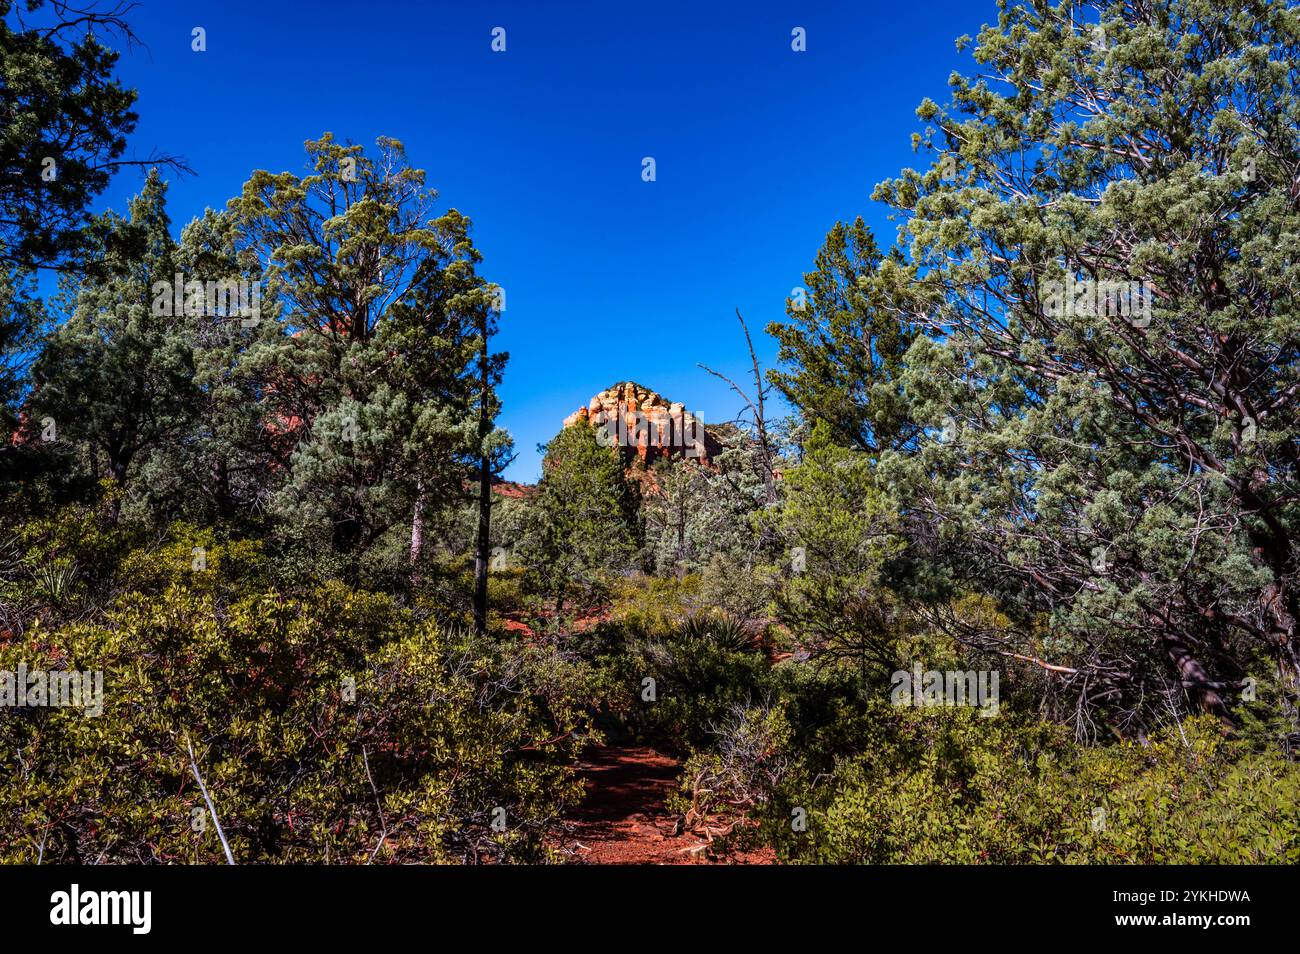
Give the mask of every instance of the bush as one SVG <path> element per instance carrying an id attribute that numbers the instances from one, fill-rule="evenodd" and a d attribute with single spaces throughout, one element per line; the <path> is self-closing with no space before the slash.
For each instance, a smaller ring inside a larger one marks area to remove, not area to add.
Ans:
<path id="1" fill-rule="evenodd" d="M 983 719 L 969 710 L 880 709 L 869 742 L 861 753 L 838 761 L 826 784 L 812 784 L 807 769 L 773 798 L 763 828 L 784 860 L 829 863 L 1294 863 L 1300 859 L 1300 767 L 1277 756 L 1257 754 L 1225 739 L 1216 720 L 1201 717 L 1168 729 L 1146 746 L 1127 742 L 1104 747 L 1079 746 L 1058 726 L 1006 718 Z M 807 811 L 807 832 L 792 831 L 791 812 L 800 807 Z"/>
<path id="2" fill-rule="evenodd" d="M 201 773 L 236 862 L 404 862 L 544 860 L 547 834 L 580 790 L 570 773 L 579 711 L 547 678 L 531 686 L 532 667 L 504 655 L 498 647 L 417 619 L 387 598 L 329 583 L 295 597 L 269 589 L 235 594 L 170 583 L 158 598 L 138 593 L 123 597 L 102 622 L 39 627 L 0 647 L 0 671 L 18 667 L 104 671 L 104 714 L 96 719 L 71 708 L 0 709 L 0 767 L 7 780 L 0 792 L 0 862 L 222 862 L 223 850 L 193 775 Z"/>
<path id="3" fill-rule="evenodd" d="M 633 733 L 673 751 L 706 745 L 718 723 L 737 705 L 747 705 L 763 685 L 769 669 L 765 658 L 733 621 L 701 615 L 681 619 L 667 634 L 649 626 L 650 631 L 613 624 L 602 625 L 592 636 L 592 643 L 608 676 L 612 706 Z M 646 699 L 646 679 L 654 679 L 654 699 Z"/>

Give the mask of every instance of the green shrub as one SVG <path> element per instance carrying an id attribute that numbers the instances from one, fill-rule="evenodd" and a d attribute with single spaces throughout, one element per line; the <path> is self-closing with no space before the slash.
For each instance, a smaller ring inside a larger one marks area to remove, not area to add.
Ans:
<path id="1" fill-rule="evenodd" d="M 71 708 L 0 709 L 0 860 L 7 862 L 221 862 L 224 854 L 193 773 L 201 772 L 236 862 L 419 862 L 544 859 L 547 834 L 579 790 L 568 769 L 576 753 L 577 705 L 552 685 L 553 661 L 541 666 L 542 685 L 529 685 L 530 667 L 505 658 L 497 646 L 417 620 L 387 598 L 330 583 L 296 597 L 265 589 L 217 600 L 213 594 L 172 583 L 158 597 L 129 594 L 101 621 L 34 630 L 0 647 L 0 670 L 55 668 L 104 671 L 104 710 L 98 719 Z"/>
<path id="2" fill-rule="evenodd" d="M 1199 717 L 1164 731 L 1146 746 L 1128 742 L 1100 747 L 1078 745 L 1060 727 L 1006 718 L 986 719 L 969 710 L 920 710 L 882 706 L 864 752 L 838 760 L 828 781 L 813 784 L 807 771 L 772 797 L 764 830 L 785 860 L 838 863 L 1294 863 L 1300 859 L 1300 766 L 1228 741 L 1216 721 Z M 807 811 L 807 832 L 795 832 L 790 820 L 796 807 Z"/>
<path id="3" fill-rule="evenodd" d="M 681 577 L 636 576 L 618 581 L 614 586 L 611 595 L 610 620 L 612 624 L 628 634 L 644 637 L 669 635 L 698 605 L 699 578 L 691 574 Z"/>
<path id="4" fill-rule="evenodd" d="M 641 635 L 610 624 L 599 629 L 592 639 L 600 648 L 602 664 L 608 673 L 613 703 L 634 733 L 675 751 L 706 746 L 715 728 L 733 707 L 747 705 L 761 690 L 769 671 L 767 661 L 747 636 L 733 624 L 701 616 L 680 621 L 670 632 Z M 646 699 L 646 679 L 654 680 L 654 700 Z"/>

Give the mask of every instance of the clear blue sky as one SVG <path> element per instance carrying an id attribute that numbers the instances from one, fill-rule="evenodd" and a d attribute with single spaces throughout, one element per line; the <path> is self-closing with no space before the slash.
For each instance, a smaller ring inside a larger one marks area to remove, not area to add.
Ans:
<path id="1" fill-rule="evenodd" d="M 514 434 L 518 457 L 506 476 L 529 482 L 539 473 L 536 445 L 554 435 L 563 417 L 616 380 L 633 379 L 685 404 L 708 421 L 730 419 L 739 400 L 697 365 L 743 376 L 748 364 L 734 309 L 742 309 L 766 363 L 776 354 L 762 327 L 784 314 L 784 303 L 835 220 L 864 214 L 886 247 L 895 229 L 869 197 L 873 184 L 915 163 L 909 136 L 920 127 L 913 111 L 925 95 L 944 100 L 950 71 L 973 69 L 953 40 L 997 16 L 993 0 L 790 2 L 511 3 L 373 0 L 141 2 L 130 18 L 145 47 L 124 54 L 119 74 L 139 91 L 140 122 L 129 151 L 140 158 L 155 148 L 185 156 L 198 175 L 172 181 L 169 207 L 176 229 L 207 207 L 222 208 L 255 168 L 303 170 L 302 142 L 324 132 L 369 145 L 381 133 L 400 139 L 446 203 L 472 216 L 486 274 L 507 292 L 498 346 L 512 353 L 503 388 L 503 424 Z M 141 179 L 131 171 L 119 177 L 100 205 L 122 209 Z M 208 52 L 191 52 L 191 29 L 206 28 Z M 791 29 L 807 30 L 807 53 L 791 51 Z M 491 30 L 506 28 L 507 52 L 491 52 Z M 657 160 L 657 182 L 641 181 L 644 156 Z"/>

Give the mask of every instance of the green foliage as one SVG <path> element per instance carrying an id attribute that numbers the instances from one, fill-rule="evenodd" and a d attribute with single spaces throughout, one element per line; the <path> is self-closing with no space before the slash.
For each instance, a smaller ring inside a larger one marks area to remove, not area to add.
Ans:
<path id="1" fill-rule="evenodd" d="M 754 449 L 743 439 L 735 439 L 735 444 L 719 453 L 708 469 L 672 459 L 660 460 L 642 483 L 644 491 L 639 510 L 645 534 L 645 548 L 649 564 L 659 575 L 697 573 L 716 560 L 739 563 L 751 569 L 765 556 L 752 516 L 764 503 L 765 485 Z"/>
<path id="2" fill-rule="evenodd" d="M 754 642 L 743 621 L 727 614 L 702 612 L 692 615 L 685 620 L 681 628 L 681 635 L 685 640 L 708 642 L 728 652 L 739 653 L 754 648 Z"/>
<path id="3" fill-rule="evenodd" d="M 113 513 L 122 492 L 106 481 L 102 500 L 95 505 L 71 504 L 15 526 L 9 538 L 0 542 L 4 568 L 0 575 L 0 610 L 7 616 L 10 630 L 19 631 L 38 616 L 47 619 L 70 619 L 90 607 L 101 605 L 112 597 L 118 564 L 138 541 L 133 531 L 114 522 Z"/>
<path id="4" fill-rule="evenodd" d="M 306 144 L 312 175 L 256 171 L 228 208 L 237 225 L 236 250 L 261 262 L 268 285 L 285 307 L 279 333 L 249 348 L 239 361 L 239 374 L 259 383 L 263 427 L 283 436 L 282 461 L 288 472 L 269 502 L 285 534 L 313 546 L 330 545 L 344 554 L 366 549 L 402 520 L 412 529 L 412 553 L 418 558 L 419 521 L 463 501 L 469 468 L 484 453 L 498 462 L 508 451 L 508 437 L 498 430 L 481 433 L 478 402 L 487 401 L 489 421 L 497 403 L 491 392 L 507 356 L 488 355 L 484 382 L 475 363 L 484 339 L 494 331 L 492 289 L 476 270 L 481 257 L 470 239 L 470 220 L 454 209 L 434 218 L 431 210 L 436 193 L 425 187 L 425 172 L 410 166 L 400 141 L 381 137 L 374 157 L 327 134 Z"/>
<path id="5" fill-rule="evenodd" d="M 902 541 L 893 533 L 899 522 L 892 501 L 878 485 L 867 453 L 837 446 L 831 441 L 829 425 L 818 421 L 805 445 L 803 460 L 784 475 L 782 505 L 764 516 L 775 522 L 791 553 L 792 574 L 777 599 L 777 615 L 811 648 L 830 657 L 855 659 L 860 668 L 893 664 L 893 599 L 882 583 L 884 563 L 902 548 Z"/>
<path id="6" fill-rule="evenodd" d="M 616 451 L 601 445 L 591 424 L 581 421 L 564 429 L 546 446 L 542 478 L 532 503 L 518 556 L 527 572 L 526 580 L 533 591 L 554 602 L 555 616 L 560 616 L 569 595 L 581 606 L 592 604 L 607 587 L 612 576 L 633 567 L 638 555 L 640 530 L 637 520 L 635 490 L 626 477 Z"/>
<path id="7" fill-rule="evenodd" d="M 32 371 L 34 393 L 28 405 L 30 420 L 52 419 L 58 438 L 85 446 L 89 470 L 95 476 L 106 474 L 124 486 L 133 464 L 170 441 L 179 440 L 193 425 L 192 413 L 196 400 L 192 354 L 182 317 L 156 313 L 157 283 L 171 289 L 176 270 L 175 251 L 164 206 L 166 188 L 156 170 L 151 172 L 140 195 L 132 200 L 127 221 L 110 214 L 100 220 L 106 238 L 100 248 L 102 278 L 85 280 L 76 288 L 74 312 L 50 337 Z"/>
<path id="8" fill-rule="evenodd" d="M 111 12 L 90 10 L 88 15 L 39 0 L 0 0 L 0 113 L 6 117 L 0 133 L 0 250 L 4 262 L 33 266 L 57 264 L 82 255 L 89 222 L 84 210 L 107 186 L 139 117 L 132 110 L 137 93 L 124 88 L 113 74 L 119 56 L 97 37 L 94 27 L 122 30 L 124 23 Z M 23 24 L 32 14 L 53 13 L 53 22 L 36 27 Z"/>
<path id="9" fill-rule="evenodd" d="M 614 674 L 612 682 L 623 690 L 616 702 L 637 734 L 653 739 L 668 748 L 699 747 L 708 744 L 713 730 L 733 707 L 747 703 L 766 675 L 768 664 L 754 640 L 737 625 L 720 618 L 706 619 L 699 617 L 688 617 L 667 633 L 617 638 L 607 664 Z M 646 679 L 654 679 L 654 700 L 646 699 Z"/>
<path id="10" fill-rule="evenodd" d="M 576 751 L 571 732 L 583 717 L 571 691 L 582 679 L 539 650 L 512 662 L 499 648 L 402 612 L 389 598 L 328 583 L 297 596 L 247 585 L 232 591 L 227 569 L 238 571 L 245 548 L 215 546 L 209 568 L 193 585 L 170 582 L 184 543 L 129 560 L 134 576 L 167 585 L 160 594 L 128 593 L 101 621 L 35 629 L 0 648 L 0 670 L 18 666 L 104 671 L 104 710 L 98 719 L 66 707 L 0 711 L 0 745 L 7 782 L 0 797 L 5 862 L 220 862 L 224 854 L 192 773 L 198 767 L 236 861 L 247 863 L 538 860 L 545 857 L 544 837 L 577 790 L 566 766 Z"/>
<path id="11" fill-rule="evenodd" d="M 783 370 L 769 371 L 769 379 L 808 422 L 823 421 L 837 442 L 874 454 L 904 445 L 914 435 L 900 385 L 903 358 L 918 330 L 895 306 L 892 289 L 879 271 L 883 258 L 868 227 L 859 216 L 852 224 L 836 222 L 816 256 L 815 271 L 805 274 L 806 296 L 787 302 L 788 323 L 772 322 L 766 330 L 777 339 Z"/>
<path id="12" fill-rule="evenodd" d="M 1006 4 L 974 42 L 979 75 L 953 74 L 949 104 L 922 103 L 915 145 L 925 162 L 879 185 L 874 194 L 901 223 L 898 246 L 880 256 L 862 228 L 835 227 L 810 278 L 810 308 L 775 328 L 787 369 L 773 378 L 807 421 L 824 421 L 837 439 L 878 456 L 877 483 L 902 503 L 908 562 L 892 590 L 942 602 L 959 589 L 992 595 L 1014 624 L 998 638 L 1010 650 L 1034 656 L 1045 625 L 1052 630 L 1050 662 L 1069 678 L 1049 710 L 1086 731 L 1099 720 L 1152 727 L 1171 705 L 1228 715 L 1235 694 L 1264 665 L 1283 674 L 1291 737 L 1300 723 L 1300 589 L 1296 588 L 1297 526 L 1296 392 L 1300 368 L 1294 293 L 1300 223 L 1294 195 L 1300 96 L 1290 65 L 1300 53 L 1300 22 L 1284 0 L 1223 6 L 1207 0 L 1170 0 L 1145 6 L 1094 2 Z"/>
<path id="13" fill-rule="evenodd" d="M 636 636 L 663 636 L 669 634 L 692 612 L 702 604 L 699 597 L 700 581 L 696 576 L 666 577 L 653 576 L 635 577 L 615 583 L 611 593 L 610 621 L 620 631 Z"/>
<path id="14" fill-rule="evenodd" d="M 131 36 L 120 7 L 75 9 L 43 0 L 0 0 L 0 157 L 0 430 L 7 436 L 21 418 L 16 405 L 30 382 L 28 370 L 52 311 L 40 297 L 36 279 L 39 269 L 58 269 L 68 273 L 100 269 L 103 225 L 92 220 L 88 210 L 120 166 L 137 164 L 121 158 L 138 118 L 132 109 L 137 92 L 123 87 L 114 74 L 119 55 L 104 44 L 105 35 Z M 0 442 L 0 493 L 9 481 L 35 473 L 56 474 L 69 463 L 60 456 L 35 453 Z"/>
<path id="15" fill-rule="evenodd" d="M 174 254 L 177 271 L 188 281 L 204 282 L 204 287 L 234 282 L 251 291 L 260 288 L 255 315 L 235 317 L 220 307 L 185 315 L 183 325 L 194 368 L 192 400 L 194 423 L 182 440 L 166 442 L 140 466 L 140 479 L 131 492 L 138 505 L 128 509 L 144 520 L 159 515 L 205 524 L 219 523 L 248 531 L 265 531 L 267 504 L 283 473 L 284 435 L 264 419 L 263 403 L 268 397 L 266 382 L 258 379 L 246 357 L 278 341 L 282 306 L 266 283 L 263 266 L 250 251 L 238 249 L 239 231 L 235 216 L 210 209 L 184 227 Z"/>
<path id="16" fill-rule="evenodd" d="M 766 845 L 794 863 L 1286 863 L 1300 862 L 1300 648 L 1297 264 L 1300 18 L 1281 0 L 1251 0 L 1225 12 L 1208 0 L 1005 4 L 975 44 L 975 62 L 1002 82 L 954 74 L 949 104 L 922 103 L 916 146 L 929 162 L 876 188 L 901 223 L 900 243 L 883 253 L 862 219 L 833 225 L 785 321 L 771 324 L 782 365 L 766 379 L 797 411 L 789 423 L 766 422 L 758 361 L 752 431 L 712 427 L 710 463 L 629 464 L 582 421 L 550 441 L 536 493 L 491 498 L 488 534 L 480 538 L 476 467 L 498 473 L 512 445 L 494 423 L 505 356 L 489 352 L 499 308 L 463 213 L 443 210 L 398 141 L 382 136 L 372 152 L 326 135 L 306 143 L 308 175 L 254 170 L 237 197 L 171 236 L 162 177 L 152 171 L 126 216 L 85 217 L 134 125 L 133 96 L 111 78 L 116 57 L 92 38 L 23 29 L 12 3 L 0 3 L 0 327 L 0 421 L 19 430 L 0 450 L 0 669 L 103 672 L 103 715 L 55 706 L 0 707 L 0 863 L 222 863 L 228 848 L 239 863 L 545 861 L 581 789 L 573 770 L 585 742 L 638 737 L 686 760 L 671 807 L 720 851 Z M 999 712 L 891 705 L 887 675 L 918 660 L 942 669 L 999 668 Z M 263 307 L 251 326 L 203 309 L 158 310 L 178 272 L 185 282 L 258 282 Z M 1150 314 L 1124 314 L 1073 282 L 1150 289 Z M 33 266 L 67 268 L 62 298 L 38 301 Z M 478 610 L 481 542 L 491 548 L 487 626 L 466 631 Z M 49 156 L 60 173 L 45 181 L 34 164 Z"/>
<path id="17" fill-rule="evenodd" d="M 969 711 L 908 709 L 880 712 L 858 755 L 837 762 L 830 782 L 809 789 L 806 778 L 785 787 L 765 824 L 786 859 L 827 863 L 1262 863 L 1293 864 L 1300 855 L 1300 768 L 1276 756 L 1248 753 L 1225 741 L 1214 720 L 1194 719 L 1161 732 L 1146 748 L 1133 742 L 1098 748 L 1073 745 L 1059 727 L 1023 723 L 1010 719 L 983 719 Z M 808 810 L 807 832 L 792 831 L 789 812 L 794 805 Z"/>

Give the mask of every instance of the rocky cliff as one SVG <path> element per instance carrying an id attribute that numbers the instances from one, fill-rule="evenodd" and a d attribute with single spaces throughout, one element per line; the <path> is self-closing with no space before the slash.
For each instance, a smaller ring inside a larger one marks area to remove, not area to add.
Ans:
<path id="1" fill-rule="evenodd" d="M 604 444 L 622 447 L 626 462 L 637 459 L 648 465 L 662 458 L 689 459 L 707 467 L 722 447 L 697 416 L 686 410 L 683 404 L 669 401 L 658 393 L 631 381 L 617 383 L 593 396 L 587 405 L 565 418 L 564 427 L 585 419 L 597 428 L 598 439 Z"/>

